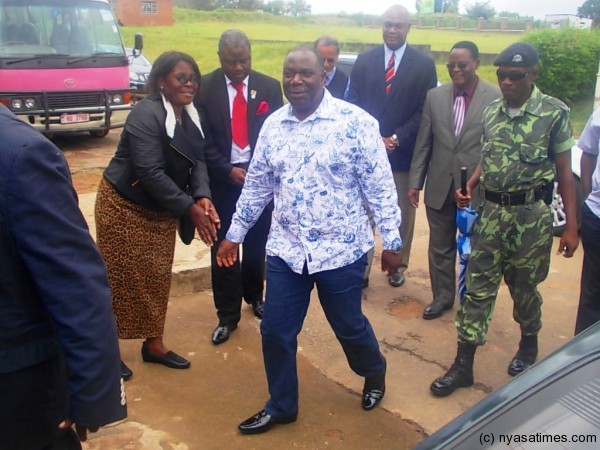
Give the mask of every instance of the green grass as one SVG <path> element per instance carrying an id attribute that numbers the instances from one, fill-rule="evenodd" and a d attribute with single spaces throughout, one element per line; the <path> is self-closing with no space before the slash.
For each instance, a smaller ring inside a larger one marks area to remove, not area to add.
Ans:
<path id="1" fill-rule="evenodd" d="M 247 34 L 252 44 L 252 67 L 277 79 L 281 78 L 283 60 L 289 50 L 299 44 L 310 43 L 323 34 L 335 36 L 340 42 L 342 51 L 352 51 L 360 44 L 378 44 L 382 42 L 381 29 L 358 26 L 354 17 L 310 16 L 294 18 L 231 10 L 220 10 L 211 12 L 174 8 L 174 26 L 134 27 L 121 27 L 126 46 L 132 46 L 135 33 L 142 33 L 144 37 L 144 53 L 151 61 L 165 51 L 175 49 L 189 54 L 196 59 L 203 74 L 219 67 L 217 52 L 218 40 L 223 31 L 233 28 L 241 29 Z M 522 38 L 522 34 L 425 29 L 412 28 L 407 39 L 410 44 L 429 45 L 432 51 L 447 51 L 456 41 L 469 40 L 476 42 L 482 53 L 498 53 L 512 43 Z M 571 115 L 575 136 L 580 134 L 592 110 L 593 92 L 589 97 L 573 104 Z M 495 68 L 489 64 L 480 66 L 479 75 L 488 82 L 496 83 Z M 449 82 L 449 77 L 444 61 L 436 62 L 437 71 L 440 82 Z"/>
<path id="2" fill-rule="evenodd" d="M 252 42 L 253 68 L 278 78 L 280 77 L 283 60 L 289 50 L 299 44 L 312 43 L 319 35 L 328 34 L 335 36 L 341 43 L 342 51 L 355 48 L 355 44 L 379 44 L 382 40 L 380 28 L 370 28 L 354 25 L 354 21 L 349 19 L 340 19 L 333 16 L 328 20 L 321 18 L 293 18 L 228 10 L 209 12 L 175 8 L 174 12 L 175 22 L 173 26 L 137 27 L 122 27 L 121 30 L 127 46 L 132 46 L 135 32 L 144 34 L 144 52 L 147 57 L 154 59 L 166 50 L 176 49 L 190 54 L 197 60 L 203 72 L 209 72 L 218 67 L 217 48 L 218 40 L 223 31 L 232 28 L 242 29 Z M 460 40 L 468 39 L 476 41 L 482 53 L 497 53 L 510 44 L 518 39 L 520 35 L 510 34 L 459 32 L 451 30 L 413 29 L 409 32 L 408 41 L 413 44 L 429 44 L 432 50 L 448 50 L 452 44 Z"/>

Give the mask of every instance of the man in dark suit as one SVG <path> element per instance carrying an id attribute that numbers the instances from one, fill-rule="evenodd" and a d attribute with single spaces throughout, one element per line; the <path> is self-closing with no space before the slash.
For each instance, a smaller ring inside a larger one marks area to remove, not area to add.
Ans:
<path id="1" fill-rule="evenodd" d="M 79 208 L 65 159 L 61 151 L 43 136 L 0 105 L 0 426 L 0 448 L 15 450 L 44 449 L 82 449 L 78 440 L 86 440 L 87 430 L 96 431 L 98 427 L 126 417 L 126 403 L 120 373 L 120 360 L 115 322 L 105 267 Z"/>
<path id="2" fill-rule="evenodd" d="M 221 67 L 202 78 L 201 89 L 202 106 L 206 109 L 211 133 L 216 145 L 206 150 L 205 157 L 209 173 L 214 204 L 221 219 L 221 227 L 218 233 L 218 240 L 211 250 L 211 269 L 213 292 L 219 323 L 212 335 L 212 343 L 217 344 L 225 342 L 236 327 L 241 317 L 240 311 L 242 298 L 251 305 L 256 316 L 262 319 L 266 241 L 270 226 L 271 207 L 265 209 L 259 220 L 251 230 L 243 248 L 243 260 L 230 267 L 219 267 L 216 262 L 216 250 L 228 231 L 238 198 L 240 194 L 262 124 L 269 115 L 284 104 L 279 81 L 251 69 L 251 47 L 247 36 L 240 30 L 227 30 L 220 37 L 218 53 Z"/>
<path id="3" fill-rule="evenodd" d="M 456 203 L 454 193 L 460 186 L 460 168 L 465 166 L 471 175 L 481 158 L 482 117 L 485 106 L 502 95 L 499 88 L 479 78 L 476 73 L 480 63 L 478 47 L 471 41 L 460 41 L 452 47 L 447 66 L 452 82 L 428 91 L 409 175 L 409 200 L 414 208 L 418 207 L 420 193 L 427 179 L 424 199 L 430 231 L 428 258 L 433 301 L 423 312 L 423 319 L 436 319 L 453 306 L 456 294 L 456 256 L 457 248 Z M 477 196 L 473 195 L 472 206 L 477 207 Z"/>
<path id="4" fill-rule="evenodd" d="M 339 43 L 335 38 L 325 35 L 318 38 L 314 43 L 314 47 L 323 58 L 325 74 L 325 78 L 324 85 L 334 98 L 344 99 L 348 81 L 348 76 L 341 70 L 337 70 L 336 66 L 340 52 Z"/>
<path id="5" fill-rule="evenodd" d="M 398 272 L 389 277 L 389 283 L 396 288 L 404 283 L 404 272 L 408 267 L 414 227 L 415 213 L 408 200 L 408 174 L 424 103 L 427 91 L 437 85 L 437 78 L 435 66 L 432 59 L 406 43 L 406 37 L 410 29 L 410 15 L 405 7 L 398 5 L 393 5 L 385 12 L 383 18 L 383 44 L 359 54 L 350 76 L 347 100 L 361 107 L 378 120 L 381 134 L 393 170 L 402 217 L 400 232 L 403 243 L 401 252 L 402 264 Z"/>

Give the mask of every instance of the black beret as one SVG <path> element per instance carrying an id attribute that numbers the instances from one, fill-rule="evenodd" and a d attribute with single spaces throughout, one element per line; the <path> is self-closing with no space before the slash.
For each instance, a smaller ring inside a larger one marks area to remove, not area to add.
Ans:
<path id="1" fill-rule="evenodd" d="M 511 45 L 501 52 L 495 60 L 493 64 L 496 66 L 521 67 L 531 67 L 537 65 L 539 62 L 539 54 L 534 46 L 525 42 L 518 42 Z"/>

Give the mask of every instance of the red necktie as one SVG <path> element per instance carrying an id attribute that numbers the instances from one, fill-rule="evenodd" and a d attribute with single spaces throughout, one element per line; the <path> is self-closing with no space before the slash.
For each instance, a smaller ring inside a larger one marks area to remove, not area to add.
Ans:
<path id="1" fill-rule="evenodd" d="M 392 80 L 395 74 L 395 52 L 392 52 L 391 56 L 387 65 L 385 75 L 385 86 L 386 94 L 389 94 L 390 90 L 391 90 Z"/>
<path id="2" fill-rule="evenodd" d="M 234 83 L 232 81 L 231 85 L 235 88 L 237 92 L 233 102 L 232 121 L 232 135 L 233 141 L 242 149 L 248 146 L 247 112 L 247 102 L 244 96 L 243 90 L 244 86 L 244 82 Z"/>

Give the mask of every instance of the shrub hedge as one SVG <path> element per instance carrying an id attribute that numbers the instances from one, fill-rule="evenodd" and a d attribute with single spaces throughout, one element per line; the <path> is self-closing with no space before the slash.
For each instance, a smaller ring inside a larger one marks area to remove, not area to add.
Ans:
<path id="1" fill-rule="evenodd" d="M 524 36 L 523 40 L 531 43 L 538 49 L 540 56 L 540 72 L 536 83 L 544 93 L 561 99 L 570 106 L 577 100 L 594 94 L 599 65 L 600 47 L 600 30 L 580 30 L 572 28 L 565 28 L 558 30 L 554 29 L 533 31 Z"/>

